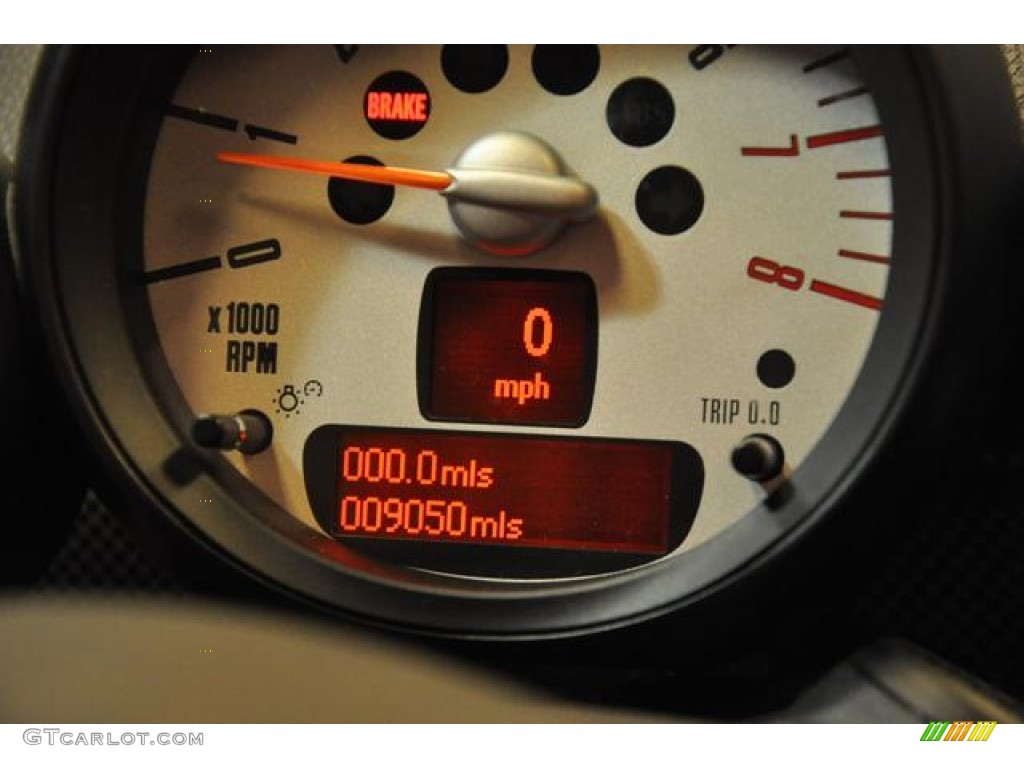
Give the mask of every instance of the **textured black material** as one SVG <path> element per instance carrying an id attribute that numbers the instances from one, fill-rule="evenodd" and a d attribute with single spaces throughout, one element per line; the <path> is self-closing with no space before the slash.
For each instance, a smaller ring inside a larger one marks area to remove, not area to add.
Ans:
<path id="1" fill-rule="evenodd" d="M 1007 62 L 1008 71 L 1010 75 L 1019 111 L 1024 115 L 1024 44 L 1002 45 L 1003 52 Z"/>
<path id="2" fill-rule="evenodd" d="M 964 465 L 977 479 L 972 497 L 919 516 L 919 524 L 840 619 L 851 637 L 866 640 L 880 636 L 904 637 L 1019 699 L 1024 699 L 1024 500 L 1019 493 L 1019 479 L 1024 469 L 1024 454 L 1004 451 Z"/>
<path id="3" fill-rule="evenodd" d="M 38 59 L 41 47 L 37 45 L 2 45 L 0 49 L 0 152 L 10 158 L 15 156 L 19 129 L 24 104 L 31 82 L 31 77 Z"/>
<path id="4" fill-rule="evenodd" d="M 134 536 L 124 528 L 115 516 L 90 493 L 84 502 L 70 534 L 61 549 L 40 578 L 38 588 L 49 591 L 85 591 L 94 590 L 154 593 L 164 595 L 180 593 L 181 589 L 175 579 L 154 563 L 137 542 Z"/>

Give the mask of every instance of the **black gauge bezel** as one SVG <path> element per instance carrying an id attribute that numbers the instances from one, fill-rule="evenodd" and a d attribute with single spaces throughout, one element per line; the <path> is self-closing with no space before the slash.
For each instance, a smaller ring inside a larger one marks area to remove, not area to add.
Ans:
<path id="1" fill-rule="evenodd" d="M 9 237 L 7 196 L 12 186 L 12 168 L 0 151 L 0 401 L 4 406 L 8 446 L 0 469 L 6 514 L 3 538 L 0 542 L 0 587 L 35 584 L 63 544 L 84 496 L 85 489 L 77 454 L 79 446 L 71 439 L 59 458 L 57 469 L 58 482 L 40 484 L 38 465 L 49 452 L 53 435 L 61 429 L 67 416 L 56 385 L 41 374 L 43 354 L 33 326 L 27 322 L 20 299 Z"/>
<path id="2" fill-rule="evenodd" d="M 189 445 L 183 406 L 153 384 L 167 368 L 157 345 L 139 345 L 140 330 L 129 316 L 145 291 L 128 289 L 117 267 L 126 252 L 140 248 L 137 208 L 146 155 L 139 141 L 159 118 L 161 95 L 150 87 L 155 80 L 170 84 L 187 53 L 176 49 L 122 47 L 51 48 L 38 75 L 18 165 L 17 208 L 20 255 L 26 266 L 26 289 L 42 325 L 56 374 L 98 459 L 104 484 L 144 526 L 176 531 L 247 577 L 300 600 L 365 621 L 432 634 L 484 638 L 552 637 L 579 634 L 635 623 L 750 584 L 829 519 L 869 514 L 872 500 L 859 495 L 856 510 L 847 500 L 877 462 L 925 416 L 911 401 L 926 386 L 967 386 L 983 340 L 995 336 L 998 318 L 966 312 L 967 298 L 981 296 L 998 276 L 1006 158 L 1018 151 L 1017 121 L 997 47 L 855 47 L 853 53 L 876 101 L 885 128 L 894 182 L 894 254 L 885 309 L 860 376 L 828 433 L 794 475 L 798 492 L 781 510 L 762 505 L 720 535 L 688 553 L 617 573 L 532 583 L 458 578 L 391 566 L 355 552 L 285 515 L 222 461 L 212 460 Z M 954 351 L 936 354 L 939 340 Z M 967 71 L 980 80 L 981 87 L 964 78 Z"/>

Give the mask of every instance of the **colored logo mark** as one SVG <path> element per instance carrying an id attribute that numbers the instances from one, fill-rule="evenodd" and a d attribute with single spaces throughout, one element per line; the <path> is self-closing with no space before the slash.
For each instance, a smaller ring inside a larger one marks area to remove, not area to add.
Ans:
<path id="1" fill-rule="evenodd" d="M 987 741 L 997 723 L 996 721 L 956 721 L 952 722 L 946 721 L 932 721 L 928 725 L 921 737 L 920 741 Z"/>

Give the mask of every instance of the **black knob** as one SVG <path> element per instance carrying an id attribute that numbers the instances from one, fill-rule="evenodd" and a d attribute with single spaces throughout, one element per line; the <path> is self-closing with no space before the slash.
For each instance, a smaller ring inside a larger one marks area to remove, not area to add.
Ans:
<path id="1" fill-rule="evenodd" d="M 771 480 L 779 476 L 783 469 L 785 458 L 784 451 L 779 442 L 769 435 L 761 434 L 753 434 L 744 438 L 733 450 L 731 456 L 731 462 L 734 469 L 741 475 L 752 481 L 763 482 Z"/>
<path id="2" fill-rule="evenodd" d="M 232 415 L 201 415 L 192 425 L 192 439 L 201 447 L 225 450 L 236 450 L 247 455 L 257 454 L 269 447 L 272 441 L 273 429 L 269 418 L 260 411 L 248 409 Z"/>

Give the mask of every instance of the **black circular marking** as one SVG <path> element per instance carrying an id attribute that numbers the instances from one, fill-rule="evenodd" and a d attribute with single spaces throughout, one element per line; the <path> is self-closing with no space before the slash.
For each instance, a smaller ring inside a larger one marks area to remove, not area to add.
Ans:
<path id="1" fill-rule="evenodd" d="M 544 89 L 555 95 L 572 95 L 580 92 L 589 86 L 597 75 L 600 64 L 600 54 L 597 45 L 536 45 L 532 55 L 532 67 L 535 78 Z"/>
<path id="2" fill-rule="evenodd" d="M 673 125 L 675 115 L 674 102 L 667 89 L 656 80 L 640 76 L 620 84 L 610 96 L 606 109 L 606 117 L 610 130 L 623 143 L 636 147 L 650 146 L 665 137 Z"/>
<path id="3" fill-rule="evenodd" d="M 638 186 L 635 198 L 635 204 L 638 216 L 647 227 L 658 234 L 673 235 L 687 231 L 699 220 L 704 206 L 704 197 L 701 185 L 695 176 L 687 170 L 677 166 L 662 166 L 648 173 Z"/>
<path id="4" fill-rule="evenodd" d="M 395 70 L 378 76 L 365 91 L 363 102 L 363 114 L 371 128 L 379 135 L 385 138 L 398 140 L 408 138 L 418 133 L 426 124 L 430 117 L 431 103 L 429 91 L 419 78 L 408 72 Z"/>
<path id="5" fill-rule="evenodd" d="M 443 73 L 451 85 L 461 91 L 474 94 L 486 92 L 498 85 L 507 72 L 509 58 L 507 46 L 503 45 L 444 45 L 441 54 L 441 62 Z"/>
<path id="6" fill-rule="evenodd" d="M 373 223 L 385 215 L 393 203 L 395 192 L 394 186 L 354 181 L 333 177 L 328 181 L 327 190 L 330 205 L 337 215 L 347 222 L 358 225 Z M 354 156 L 343 160 L 348 163 L 380 166 L 384 164 L 370 156 Z"/>
<path id="7" fill-rule="evenodd" d="M 758 378 L 764 386 L 774 389 L 786 387 L 793 379 L 795 374 L 795 361 L 787 352 L 777 349 L 772 349 L 762 354 L 758 360 L 756 369 Z"/>

